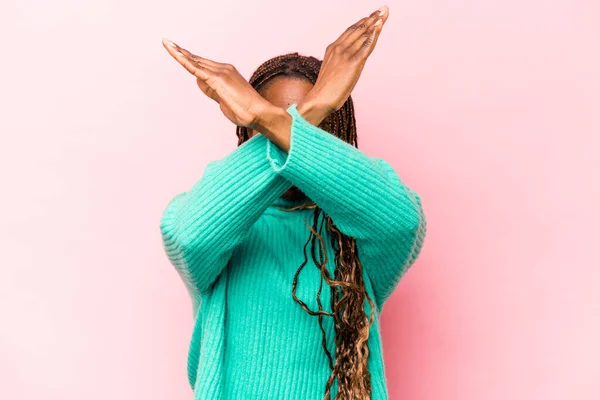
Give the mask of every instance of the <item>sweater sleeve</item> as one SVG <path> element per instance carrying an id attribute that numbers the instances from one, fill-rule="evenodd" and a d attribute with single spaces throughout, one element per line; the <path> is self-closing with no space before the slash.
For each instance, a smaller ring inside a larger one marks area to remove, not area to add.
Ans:
<path id="1" fill-rule="evenodd" d="M 242 242 L 251 227 L 270 204 L 284 192 L 291 187 L 291 183 L 282 176 L 274 172 L 265 156 L 267 138 L 261 134 L 257 134 L 242 144 L 222 159 L 209 162 L 201 178 L 189 191 L 178 194 L 169 202 L 161 217 L 160 226 L 164 248 L 168 258 L 182 278 L 191 295 L 203 294 L 208 290 L 227 264 L 235 247 Z"/>
<path id="2" fill-rule="evenodd" d="M 356 240 L 364 272 L 371 282 L 377 307 L 381 309 L 408 268 L 414 263 L 420 252 L 426 232 L 426 222 L 420 197 L 402 182 L 391 165 L 382 159 L 370 157 L 355 147 L 305 120 L 298 111 L 295 103 L 286 110 L 292 117 L 290 148 L 287 154 L 269 140 L 267 144 L 267 157 L 274 171 L 294 184 L 330 216 L 340 231 Z"/>

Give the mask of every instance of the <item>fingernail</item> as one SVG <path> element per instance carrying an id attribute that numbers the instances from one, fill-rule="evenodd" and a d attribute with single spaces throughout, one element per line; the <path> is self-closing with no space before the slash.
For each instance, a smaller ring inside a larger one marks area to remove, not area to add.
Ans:
<path id="1" fill-rule="evenodd" d="M 387 6 L 381 6 L 383 7 L 379 8 L 379 15 L 383 15 L 385 12 L 387 8 Z"/>
<path id="2" fill-rule="evenodd" d="M 176 45 L 171 40 L 164 38 L 163 39 L 168 45 L 172 47 L 176 47 Z"/>
<path id="3" fill-rule="evenodd" d="M 382 24 L 382 20 L 380 19 L 378 19 L 374 24 L 374 26 L 377 26 Z"/>

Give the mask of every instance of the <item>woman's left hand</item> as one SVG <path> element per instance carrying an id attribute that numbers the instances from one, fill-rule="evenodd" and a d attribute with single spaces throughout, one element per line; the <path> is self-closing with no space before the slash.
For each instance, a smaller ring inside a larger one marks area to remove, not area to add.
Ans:
<path id="1" fill-rule="evenodd" d="M 260 95 L 232 65 L 218 62 L 195 55 L 167 39 L 163 39 L 163 44 L 169 53 L 174 58 L 190 73 L 196 77 L 197 84 L 203 93 L 218 103 L 223 114 L 236 125 L 256 129 L 260 118 L 267 110 L 271 110 L 274 106 Z"/>

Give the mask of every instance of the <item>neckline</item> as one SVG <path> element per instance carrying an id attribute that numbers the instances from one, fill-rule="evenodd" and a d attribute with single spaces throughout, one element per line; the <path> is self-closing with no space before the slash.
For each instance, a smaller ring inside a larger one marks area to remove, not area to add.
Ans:
<path id="1" fill-rule="evenodd" d="M 280 208 L 278 207 L 285 208 L 291 208 L 311 201 L 308 197 L 303 198 L 294 200 L 285 198 L 281 196 L 280 196 L 271 203 L 271 207 Z M 293 210 L 296 211 L 305 211 L 303 210 Z"/>

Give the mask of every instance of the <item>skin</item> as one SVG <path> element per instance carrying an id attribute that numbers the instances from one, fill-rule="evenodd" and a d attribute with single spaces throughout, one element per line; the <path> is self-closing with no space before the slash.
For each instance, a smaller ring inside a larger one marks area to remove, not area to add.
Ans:
<path id="1" fill-rule="evenodd" d="M 297 79 L 282 76 L 274 78 L 268 83 L 266 87 L 260 89 L 260 95 L 275 106 L 286 110 L 291 104 L 300 104 L 309 92 L 313 89 L 314 85 L 307 80 Z M 295 186 L 293 186 L 280 196 L 290 200 L 299 200 L 307 198 L 305 194 Z M 250 138 L 259 132 L 250 128 Z"/>
<path id="2" fill-rule="evenodd" d="M 284 152 L 289 152 L 292 118 L 286 110 L 291 101 L 297 104 L 297 109 L 301 116 L 316 127 L 331 113 L 342 107 L 356 84 L 367 60 L 374 49 L 380 33 L 389 15 L 388 6 L 384 6 L 350 26 L 333 42 L 326 49 L 319 75 L 313 87 L 310 83 L 303 84 L 290 78 L 275 84 L 263 96 L 256 91 L 237 70 L 233 65 L 214 61 L 194 54 L 167 39 L 163 39 L 163 44 L 169 54 L 191 74 L 195 76 L 197 85 L 204 94 L 218 103 L 223 114 L 236 125 L 247 127 L 264 135 Z"/>

